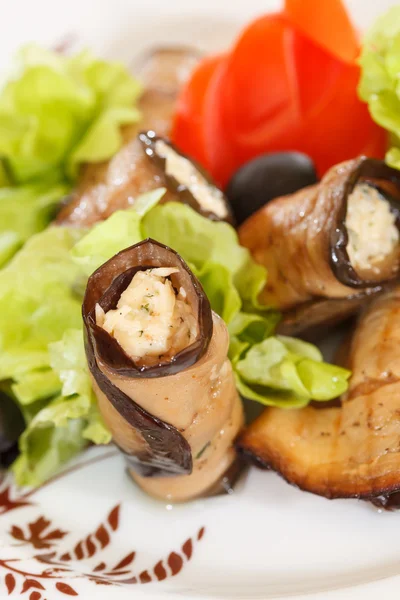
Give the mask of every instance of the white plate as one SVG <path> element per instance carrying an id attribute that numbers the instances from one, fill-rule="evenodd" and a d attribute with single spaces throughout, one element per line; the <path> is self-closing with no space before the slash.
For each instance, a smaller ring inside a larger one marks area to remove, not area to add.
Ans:
<path id="1" fill-rule="evenodd" d="M 400 538 L 397 533 L 398 515 L 378 512 L 366 503 L 348 500 L 330 501 L 298 491 L 284 482 L 275 474 L 251 470 L 232 495 L 194 502 L 184 506 L 166 506 L 144 496 L 131 482 L 125 473 L 123 459 L 111 448 L 96 448 L 88 451 L 60 477 L 33 493 L 18 492 L 7 478 L 0 486 L 0 597 L 53 600 L 71 597 L 120 600 L 131 598 L 148 600 L 260 598 L 264 599 L 363 600 L 398 598 L 400 590 Z M 138 51 L 154 43 L 171 42 L 195 43 L 204 49 L 225 47 L 242 22 L 280 4 L 269 0 L 145 0 L 68 0 L 61 3 L 50 0 L 15 0 L 7 3 L 0 41 L 0 66 L 7 66 L 12 51 L 23 42 L 34 40 L 51 44 L 71 35 L 100 53 L 130 62 Z M 381 11 L 394 2 L 388 0 L 349 0 L 349 6 L 360 27 L 364 27 Z"/>

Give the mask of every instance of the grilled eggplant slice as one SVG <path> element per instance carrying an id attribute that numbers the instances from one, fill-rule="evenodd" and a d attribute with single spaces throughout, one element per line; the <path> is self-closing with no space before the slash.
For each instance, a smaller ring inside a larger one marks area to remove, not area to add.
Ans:
<path id="1" fill-rule="evenodd" d="M 302 489 L 330 498 L 346 497 L 368 499 L 385 506 L 393 506 L 400 490 L 400 361 L 398 349 L 400 342 L 400 287 L 376 298 L 361 320 L 351 342 L 347 365 L 353 370 L 349 388 L 342 400 L 340 407 L 318 409 L 311 407 L 295 410 L 268 409 L 248 428 L 239 441 L 238 446 L 241 453 L 266 468 L 271 468 L 282 474 L 285 479 Z"/>
<path id="2" fill-rule="evenodd" d="M 354 295 L 347 298 L 331 299 L 318 299 L 302 304 L 295 308 L 286 312 L 283 317 L 277 328 L 278 333 L 295 337 L 300 336 L 311 341 L 317 341 L 322 339 L 331 330 L 337 325 L 345 321 L 361 310 L 366 304 L 382 292 L 382 288 L 378 287 Z"/>
<path id="3" fill-rule="evenodd" d="M 237 458 L 232 444 L 243 424 L 242 404 L 237 392 L 230 363 L 227 357 L 229 337 L 225 324 L 212 310 L 202 288 L 182 259 L 171 249 L 151 240 L 147 240 L 121 252 L 98 269 L 89 279 L 83 305 L 83 316 L 86 334 L 86 353 L 95 391 L 103 418 L 112 431 L 114 440 L 126 457 L 130 473 L 143 489 L 156 497 L 177 501 L 187 500 L 215 489 L 229 474 L 236 475 L 233 465 Z"/>
<path id="4" fill-rule="evenodd" d="M 268 282 L 261 294 L 261 301 L 286 311 L 324 299 L 350 299 L 356 309 L 360 296 L 367 295 L 395 282 L 399 278 L 400 262 L 400 172 L 387 166 L 381 161 L 363 157 L 341 164 L 331 169 L 319 183 L 291 195 L 276 199 L 248 219 L 239 229 L 240 242 L 251 250 L 254 258 L 268 269 Z M 297 321 L 297 330 L 314 325 L 311 313 L 305 322 Z M 315 311 L 315 317 L 321 321 L 321 311 Z M 349 315 L 344 302 L 342 306 L 344 315 Z M 337 304 L 336 313 L 340 316 Z"/>
<path id="5" fill-rule="evenodd" d="M 140 133 L 139 138 L 142 144 L 145 154 L 157 170 L 154 187 L 159 187 L 160 183 L 167 188 L 171 195 L 176 196 L 176 200 L 188 205 L 204 216 L 212 220 L 225 220 L 232 223 L 233 219 L 226 196 L 216 186 L 207 172 L 197 163 L 179 151 L 177 147 L 167 139 L 156 135 L 154 130 Z"/>
<path id="6" fill-rule="evenodd" d="M 67 206 L 63 207 L 56 220 L 60 224 L 83 226 L 89 226 L 101 220 L 105 219 L 118 209 L 128 208 L 139 194 L 161 186 L 157 183 L 158 169 L 152 169 L 137 137 L 141 129 L 152 129 L 162 136 L 168 136 L 178 94 L 183 84 L 200 57 L 198 52 L 190 48 L 180 47 L 158 48 L 145 56 L 134 71 L 142 82 L 144 89 L 139 105 L 141 116 L 140 123 L 124 128 L 123 132 L 124 144 L 120 151 L 108 162 L 87 165 L 83 168 L 77 188 Z"/>

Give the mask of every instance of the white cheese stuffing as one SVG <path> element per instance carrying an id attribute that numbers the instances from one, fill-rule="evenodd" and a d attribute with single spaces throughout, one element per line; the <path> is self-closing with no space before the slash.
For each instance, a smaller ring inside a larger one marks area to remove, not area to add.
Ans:
<path id="1" fill-rule="evenodd" d="M 226 218 L 228 213 L 223 194 L 219 189 L 214 186 L 209 184 L 200 172 L 196 168 L 191 161 L 174 151 L 172 147 L 167 144 L 162 140 L 157 140 L 155 145 L 157 154 L 166 160 L 165 170 L 167 175 L 174 177 L 179 184 L 187 188 L 204 211 L 210 212 L 222 219 Z"/>
<path id="2" fill-rule="evenodd" d="M 192 343 L 197 336 L 197 322 L 193 315 L 189 305 L 181 293 L 177 295 L 168 277 L 179 270 L 175 268 L 155 268 L 137 272 L 129 285 L 121 295 L 116 308 L 106 312 L 97 304 L 95 309 L 96 323 L 114 337 L 127 354 L 134 360 L 142 359 L 146 357 L 160 357 L 167 354 L 174 355 Z"/>
<path id="3" fill-rule="evenodd" d="M 379 264 L 391 255 L 399 241 L 399 232 L 395 222 L 395 215 L 391 212 L 389 203 L 375 188 L 365 183 L 355 185 L 353 192 L 349 195 L 345 225 L 348 233 L 349 241 L 346 249 L 351 263 L 355 270 L 367 270 L 372 269 L 374 273 L 380 274 Z"/>

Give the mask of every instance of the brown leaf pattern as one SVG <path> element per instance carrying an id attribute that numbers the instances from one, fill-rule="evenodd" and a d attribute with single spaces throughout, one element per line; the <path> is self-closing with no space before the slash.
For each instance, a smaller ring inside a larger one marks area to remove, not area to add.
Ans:
<path id="1" fill-rule="evenodd" d="M 7 588 L 8 594 L 9 596 L 13 591 L 15 587 L 16 583 L 16 581 L 14 575 L 11 573 L 7 573 L 5 577 L 5 583 Z"/>
<path id="2" fill-rule="evenodd" d="M 24 525 L 12 525 L 8 533 L 15 542 L 14 546 L 29 545 L 38 552 L 31 557 L 42 571 L 33 573 L 24 571 L 20 558 L 0 559 L 0 570 L 6 571 L 3 581 L 8 595 L 24 596 L 30 600 L 45 600 L 46 592 L 56 589 L 63 596 L 79 596 L 79 592 L 65 580 L 85 578 L 98 585 L 109 585 L 126 586 L 161 581 L 179 574 L 187 562 L 191 559 L 196 545 L 203 537 L 205 530 L 203 526 L 195 536 L 186 540 L 178 550 L 173 550 L 164 558 L 156 562 L 153 566 L 136 573 L 132 570 L 136 555 L 136 551 L 131 551 L 120 559 L 113 567 L 99 557 L 92 567 L 87 566 L 88 560 L 107 551 L 113 540 L 113 533 L 118 530 L 120 519 L 120 507 L 118 503 L 109 513 L 104 521 L 98 525 L 94 531 L 61 552 L 57 552 L 56 547 L 61 542 L 65 545 L 64 539 L 69 533 L 53 525 L 49 519 L 42 515 Z M 0 480 L 0 515 L 11 510 L 34 504 L 26 499 L 34 492 L 28 492 L 18 497 L 10 484 Z M 84 560 L 83 567 L 77 569 L 74 563 Z"/>
<path id="3" fill-rule="evenodd" d="M 43 585 L 38 581 L 34 579 L 28 578 L 24 581 L 21 591 L 22 594 L 32 588 L 42 589 L 43 590 L 45 589 Z"/>
<path id="4" fill-rule="evenodd" d="M 12 489 L 11 485 L 1 490 L 0 495 L 0 514 L 3 514 L 11 510 L 25 506 L 31 505 L 32 503 L 28 501 L 23 497 L 19 498 L 11 498 L 12 493 Z"/>
<path id="5" fill-rule="evenodd" d="M 10 535 L 15 539 L 26 544 L 32 544 L 33 547 L 37 549 L 42 549 L 51 548 L 56 540 L 60 540 L 68 533 L 57 529 L 46 532 L 46 531 L 52 523 L 42 516 L 35 521 L 28 523 L 28 532 L 24 532 L 20 526 L 13 525 L 10 531 Z"/>
<path id="6" fill-rule="evenodd" d="M 77 542 L 72 551 L 64 552 L 59 558 L 61 561 L 68 562 L 73 560 L 78 561 L 94 556 L 99 551 L 105 548 L 109 545 L 113 533 L 118 528 L 120 505 L 116 505 L 110 512 L 103 523 L 98 526 L 94 532 L 88 535 L 83 539 Z"/>
<path id="7" fill-rule="evenodd" d="M 112 570 L 115 571 L 122 569 L 132 563 L 135 557 L 135 552 L 131 552 L 116 565 Z"/>
<path id="8" fill-rule="evenodd" d="M 76 596 L 79 594 L 70 585 L 63 582 L 57 582 L 56 584 L 56 588 L 62 593 L 71 596 Z"/>

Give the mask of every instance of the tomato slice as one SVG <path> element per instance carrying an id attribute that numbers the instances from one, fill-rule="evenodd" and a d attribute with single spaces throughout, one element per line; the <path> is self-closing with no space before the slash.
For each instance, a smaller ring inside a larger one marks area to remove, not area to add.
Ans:
<path id="1" fill-rule="evenodd" d="M 341 0 L 285 0 L 284 12 L 291 23 L 310 39 L 341 61 L 352 64 L 358 56 L 360 48 L 360 43 L 358 35 Z"/>
<path id="2" fill-rule="evenodd" d="M 184 90 L 179 103 L 173 131 L 174 140 L 188 154 L 196 158 L 206 166 L 218 184 L 224 187 L 237 169 L 247 161 L 263 153 L 285 150 L 298 150 L 309 154 L 315 161 L 319 175 L 335 164 L 363 153 L 380 158 L 384 155 L 386 135 L 371 119 L 366 105 L 358 99 L 357 90 L 360 70 L 354 59 L 358 46 L 346 13 L 339 1 L 326 0 L 333 13 L 325 10 L 325 0 L 287 0 L 285 12 L 266 15 L 256 20 L 245 29 L 229 54 L 203 61 Z M 314 9 L 313 26 L 307 22 L 299 7 L 303 2 Z M 327 30 L 342 26 L 342 34 L 329 36 Z"/>
<path id="3" fill-rule="evenodd" d="M 346 65 L 342 63 L 343 67 L 335 86 L 330 90 L 330 94 L 322 105 L 317 110 L 310 113 L 303 123 L 303 139 L 299 145 L 300 149 L 314 158 L 318 172 L 321 176 L 333 165 L 342 161 L 350 159 L 362 154 L 379 158 L 384 156 L 386 145 L 386 133 L 373 122 L 369 114 L 367 105 L 360 101 L 357 94 L 357 87 L 359 79 L 359 69 L 357 65 Z"/>
<path id="4" fill-rule="evenodd" d="M 283 113 L 297 111 L 298 97 L 299 91 L 295 75 L 291 69 L 290 60 L 290 47 L 293 29 L 284 17 L 280 14 L 272 14 L 260 18 L 253 22 L 241 35 L 228 58 L 227 75 L 223 83 L 224 87 L 221 91 L 225 99 L 225 108 L 234 115 L 234 119 L 241 128 L 254 127 Z"/>
<path id="5" fill-rule="evenodd" d="M 208 168 L 208 163 L 203 125 L 204 123 L 204 107 L 207 91 L 211 80 L 216 70 L 225 57 L 222 54 L 204 58 L 196 67 L 187 83 L 184 87 L 179 97 L 172 127 L 171 137 L 181 149 L 199 162 L 206 168 Z"/>
<path id="6" fill-rule="evenodd" d="M 203 127 L 208 169 L 212 175 L 216 183 L 223 188 L 226 184 L 231 173 L 235 172 L 238 166 L 238 163 L 235 156 L 235 147 L 231 137 L 231 127 L 227 118 L 227 113 L 224 103 L 224 98 L 220 91 L 223 87 L 228 67 L 228 60 L 222 61 L 216 70 L 208 88 L 204 106 L 204 120 Z"/>
<path id="7" fill-rule="evenodd" d="M 244 31 L 210 86 L 204 126 L 208 131 L 207 137 L 209 146 L 209 165 L 212 173 L 221 184 L 226 185 L 231 175 L 249 155 L 254 155 L 248 146 L 254 146 L 256 151 L 260 148 L 255 137 L 260 136 L 261 144 L 265 144 L 265 136 L 272 136 L 286 128 L 294 129 L 299 119 L 299 93 L 297 81 L 289 60 L 291 39 L 293 30 L 285 18 L 278 14 L 272 14 L 255 21 Z"/>
<path id="8" fill-rule="evenodd" d="M 303 119 L 312 112 L 318 112 L 332 93 L 332 89 L 339 85 L 339 80 L 343 70 L 347 66 L 324 50 L 313 41 L 296 31 L 292 38 L 291 55 L 292 66 L 293 70 L 296 74 L 296 78 L 299 91 L 299 98 L 301 117 Z"/>

